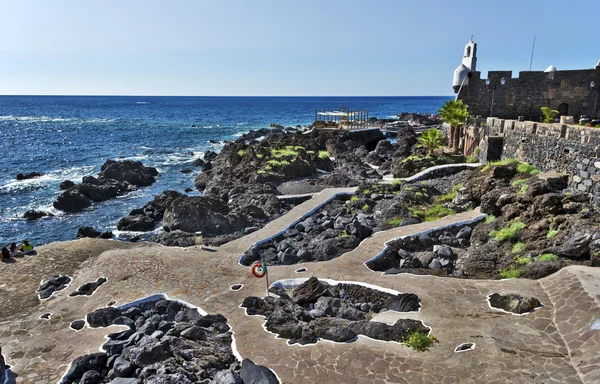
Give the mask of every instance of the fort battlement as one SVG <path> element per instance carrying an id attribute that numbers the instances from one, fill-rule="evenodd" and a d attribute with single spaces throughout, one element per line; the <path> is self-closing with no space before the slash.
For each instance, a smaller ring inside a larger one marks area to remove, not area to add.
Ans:
<path id="1" fill-rule="evenodd" d="M 459 99 L 469 106 L 469 114 L 473 116 L 489 117 L 489 116 L 507 119 L 516 119 L 521 116 L 528 120 L 540 121 L 542 117 L 541 107 L 547 107 L 559 111 L 560 116 L 573 116 L 577 121 L 582 114 L 590 117 L 600 117 L 598 95 L 600 88 L 600 62 L 594 68 L 575 70 L 558 70 L 552 66 L 544 71 L 520 71 L 517 77 L 513 77 L 513 71 L 489 71 L 486 79 L 481 77 L 481 72 L 476 70 L 473 64 L 470 68 L 468 63 L 476 63 L 476 44 L 471 41 L 466 47 L 472 46 L 473 50 L 465 50 L 462 64 L 455 70 L 453 87 Z"/>
<path id="2" fill-rule="evenodd" d="M 484 124 L 466 126 L 465 135 L 467 144 L 465 149 L 473 153 L 469 148 L 481 147 L 480 158 L 482 162 L 499 159 L 514 158 L 534 165 L 543 171 L 559 171 L 569 174 L 570 187 L 591 194 L 596 198 L 600 198 L 600 129 L 566 124 L 551 124 L 507 119 L 487 118 Z"/>

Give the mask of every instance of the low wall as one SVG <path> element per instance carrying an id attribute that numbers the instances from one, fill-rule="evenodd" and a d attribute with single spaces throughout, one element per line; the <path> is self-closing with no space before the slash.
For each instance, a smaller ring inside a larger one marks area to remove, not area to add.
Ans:
<path id="1" fill-rule="evenodd" d="M 487 132 L 484 141 L 491 141 L 494 137 L 502 138 L 502 158 L 516 158 L 521 161 L 529 162 L 543 171 L 557 170 L 568 174 L 571 188 L 590 193 L 596 198 L 600 197 L 600 129 L 569 125 L 537 123 L 529 121 L 522 122 L 514 120 L 506 120 L 494 118 L 487 118 Z M 486 143 L 481 146 L 486 148 Z"/>

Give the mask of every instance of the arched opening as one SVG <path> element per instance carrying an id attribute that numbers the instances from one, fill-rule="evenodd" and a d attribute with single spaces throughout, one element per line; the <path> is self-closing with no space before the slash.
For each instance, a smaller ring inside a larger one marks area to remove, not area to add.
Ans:
<path id="1" fill-rule="evenodd" d="M 470 57 L 471 55 L 471 47 L 469 47 L 471 46 L 467 47 L 467 52 L 466 57 Z"/>
<path id="2" fill-rule="evenodd" d="M 569 111 L 569 107 L 568 104 L 564 103 L 561 103 L 558 107 L 558 111 L 560 116 L 567 116 Z"/>

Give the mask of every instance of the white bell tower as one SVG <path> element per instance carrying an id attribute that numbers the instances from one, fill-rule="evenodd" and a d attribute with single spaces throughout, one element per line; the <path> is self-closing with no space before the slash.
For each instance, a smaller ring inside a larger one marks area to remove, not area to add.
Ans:
<path id="1" fill-rule="evenodd" d="M 471 71 L 473 72 L 476 71 L 477 56 L 476 58 L 477 45 L 472 39 L 466 44 L 462 61 L 462 63 Z"/>
<path id="2" fill-rule="evenodd" d="M 453 83 L 453 88 L 456 94 L 461 87 L 469 84 L 469 73 L 476 71 L 476 67 L 477 57 L 476 59 L 477 44 L 473 40 L 473 36 L 471 36 L 471 39 L 465 46 L 462 62 L 459 66 L 454 72 Z"/>

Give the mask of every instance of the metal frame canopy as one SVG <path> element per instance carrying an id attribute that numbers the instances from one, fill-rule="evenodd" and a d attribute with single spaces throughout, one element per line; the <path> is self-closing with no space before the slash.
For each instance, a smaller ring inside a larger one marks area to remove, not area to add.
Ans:
<path id="1" fill-rule="evenodd" d="M 315 119 L 316 127 L 321 127 L 351 129 L 357 129 L 366 128 L 368 125 L 369 114 L 367 110 L 346 110 L 343 106 L 341 110 L 315 110 Z"/>

